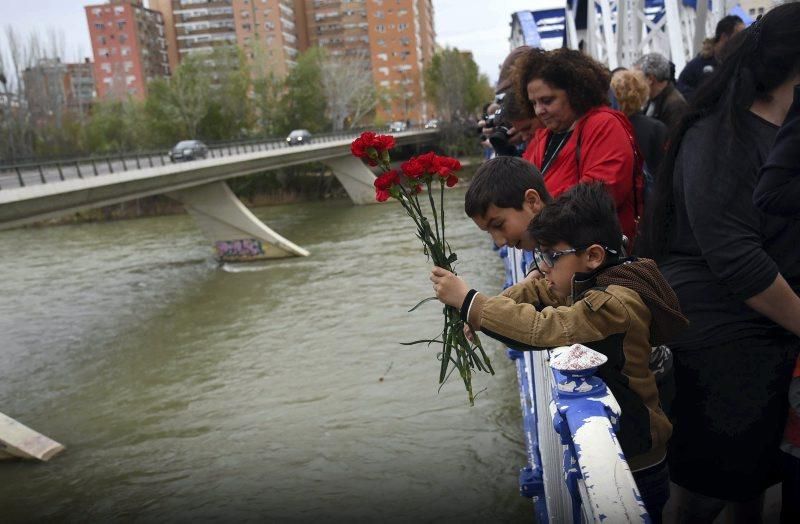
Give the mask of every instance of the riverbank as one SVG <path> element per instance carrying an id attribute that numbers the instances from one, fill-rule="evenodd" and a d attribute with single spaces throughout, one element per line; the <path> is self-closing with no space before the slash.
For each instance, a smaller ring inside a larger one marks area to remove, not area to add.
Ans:
<path id="1" fill-rule="evenodd" d="M 349 198 L 344 189 L 331 171 L 318 166 L 318 169 L 289 168 L 277 171 L 266 172 L 230 180 L 228 184 L 236 196 L 249 208 L 341 199 Z M 86 210 L 56 218 L 35 223 L 30 227 L 41 227 L 85 223 L 103 222 L 185 214 L 185 209 L 181 203 L 163 195 L 156 195 L 109 206 Z M 480 158 L 471 157 L 462 159 L 461 183 L 470 179 L 480 164 Z"/>

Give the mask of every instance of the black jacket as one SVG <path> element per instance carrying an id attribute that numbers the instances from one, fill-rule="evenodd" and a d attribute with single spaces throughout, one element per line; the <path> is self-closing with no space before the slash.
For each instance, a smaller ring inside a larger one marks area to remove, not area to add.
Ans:
<path id="1" fill-rule="evenodd" d="M 785 216 L 800 215 L 800 84 L 794 90 L 794 100 L 785 120 L 778 133 L 771 151 L 761 171 L 760 178 L 753 195 L 755 205 L 762 211 L 769 214 Z"/>
<path id="2" fill-rule="evenodd" d="M 653 118 L 640 113 L 629 116 L 629 120 L 633 126 L 636 140 L 647 166 L 651 173 L 655 173 L 664 155 L 667 140 L 668 132 L 666 125 L 662 122 L 654 118 Z"/>

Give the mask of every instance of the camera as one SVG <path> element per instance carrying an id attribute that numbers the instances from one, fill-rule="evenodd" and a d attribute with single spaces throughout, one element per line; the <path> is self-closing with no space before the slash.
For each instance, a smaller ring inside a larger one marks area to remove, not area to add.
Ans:
<path id="1" fill-rule="evenodd" d="M 486 127 L 492 130 L 487 138 L 495 151 L 499 155 L 511 155 L 516 150 L 515 146 L 511 145 L 509 141 L 509 129 L 511 125 L 505 121 L 503 108 L 502 107 L 486 120 L 487 124 Z"/>

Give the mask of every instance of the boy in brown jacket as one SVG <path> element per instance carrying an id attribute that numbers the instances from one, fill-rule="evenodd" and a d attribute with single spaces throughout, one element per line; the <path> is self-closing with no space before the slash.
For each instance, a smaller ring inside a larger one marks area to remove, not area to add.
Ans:
<path id="1" fill-rule="evenodd" d="M 535 350 L 581 343 L 606 355 L 609 360 L 596 371 L 617 399 L 622 411 L 618 438 L 653 521 L 658 523 L 669 492 L 665 455 L 672 427 L 660 406 L 656 381 L 648 365 L 652 346 L 668 341 L 688 323 L 680 312 L 678 300 L 651 259 L 620 258 L 622 234 L 612 199 L 602 185 L 579 184 L 540 210 L 530 223 L 529 232 L 535 243 L 534 262 L 544 278 L 525 280 L 495 297 L 489 297 L 470 289 L 464 281 L 442 268 L 434 267 L 431 277 L 438 300 L 461 309 L 461 315 L 474 330 L 483 332 L 518 350 Z"/>

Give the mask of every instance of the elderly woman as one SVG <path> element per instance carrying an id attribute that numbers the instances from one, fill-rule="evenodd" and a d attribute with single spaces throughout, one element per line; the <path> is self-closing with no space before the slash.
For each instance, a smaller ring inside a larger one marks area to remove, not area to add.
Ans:
<path id="1" fill-rule="evenodd" d="M 611 86 L 620 104 L 620 109 L 629 119 L 634 129 L 634 134 L 650 173 L 656 172 L 663 157 L 668 133 L 666 125 L 657 119 L 645 115 L 642 110 L 643 106 L 647 102 L 649 89 L 643 73 L 638 70 L 620 70 L 612 73 Z"/>
<path id="2" fill-rule="evenodd" d="M 623 114 L 607 107 L 609 87 L 609 73 L 605 67 L 580 52 L 566 49 L 558 49 L 547 53 L 525 54 L 515 63 L 516 95 L 528 105 L 544 126 L 536 131 L 522 157 L 540 168 L 548 191 L 555 197 L 580 182 L 603 182 L 613 197 L 624 234 L 632 241 L 635 236 L 642 203 L 641 163 L 630 123 Z"/>

